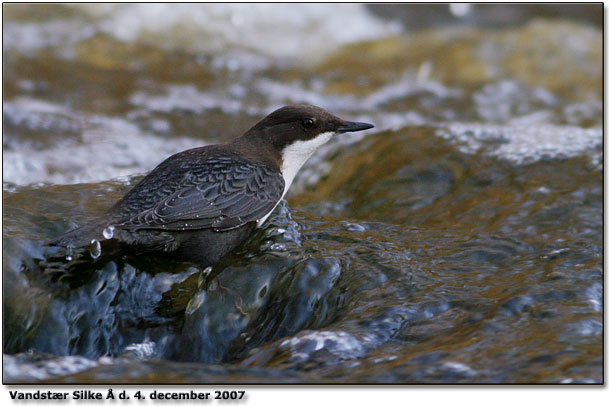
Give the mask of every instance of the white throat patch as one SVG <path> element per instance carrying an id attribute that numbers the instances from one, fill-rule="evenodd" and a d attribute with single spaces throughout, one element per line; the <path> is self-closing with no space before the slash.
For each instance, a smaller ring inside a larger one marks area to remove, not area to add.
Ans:
<path id="1" fill-rule="evenodd" d="M 329 141 L 331 137 L 336 133 L 332 132 L 327 132 L 318 135 L 317 137 L 306 141 L 297 141 L 283 150 L 282 157 L 283 162 L 281 167 L 281 171 L 283 176 L 285 185 L 282 196 L 282 200 L 289 189 L 297 173 L 303 165 L 319 147 Z M 258 228 L 262 225 L 270 215 L 274 209 L 274 208 L 258 221 Z"/>
<path id="2" fill-rule="evenodd" d="M 283 162 L 281 169 L 285 184 L 284 191 L 282 197 L 284 197 L 298 172 L 303 165 L 320 146 L 328 142 L 335 133 L 333 132 L 325 132 L 312 139 L 305 141 L 297 141 L 284 149 L 282 155 Z"/>

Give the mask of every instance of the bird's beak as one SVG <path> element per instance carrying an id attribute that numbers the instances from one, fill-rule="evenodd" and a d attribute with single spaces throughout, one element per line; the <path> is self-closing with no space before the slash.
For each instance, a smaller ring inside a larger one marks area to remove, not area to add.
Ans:
<path id="1" fill-rule="evenodd" d="M 352 132 L 366 130 L 374 127 L 374 125 L 366 123 L 358 122 L 354 122 L 344 121 L 341 125 L 337 130 L 338 133 Z"/>

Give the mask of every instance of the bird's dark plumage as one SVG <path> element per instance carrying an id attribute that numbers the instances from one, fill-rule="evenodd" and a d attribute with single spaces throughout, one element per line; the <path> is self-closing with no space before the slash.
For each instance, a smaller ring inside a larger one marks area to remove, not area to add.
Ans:
<path id="1" fill-rule="evenodd" d="M 152 189 L 144 187 L 134 188 L 117 206 L 115 210 L 122 213 L 121 220 L 114 224 L 116 228 L 134 231 L 139 229 L 180 231 L 212 228 L 216 231 L 224 231 L 241 226 L 249 222 L 258 220 L 273 209 L 282 197 L 284 182 L 280 174 L 266 165 L 218 153 L 204 161 L 191 166 L 181 167 L 181 180 L 169 183 L 167 188 L 155 192 L 153 196 L 142 196 Z M 148 175 L 157 182 L 160 177 L 164 177 L 161 168 Z M 149 200 L 148 204 L 144 205 L 138 210 L 131 210 L 138 204 L 129 204 Z M 174 177 L 176 173 L 170 173 L 167 177 Z"/>
<path id="2" fill-rule="evenodd" d="M 203 267 L 212 264 L 245 240 L 262 220 L 271 212 L 285 194 L 287 185 L 282 170 L 286 166 L 284 150 L 300 141 L 305 142 L 315 139 L 318 135 L 367 129 L 370 124 L 346 122 L 317 107 L 300 105 L 284 107 L 272 113 L 241 136 L 228 143 L 191 149 L 171 156 L 159 165 L 136 185 L 103 216 L 90 224 L 69 232 L 52 241 L 52 245 L 80 247 L 89 244 L 94 240 L 101 241 L 108 239 L 145 251 L 158 251 L 175 254 L 176 258 L 196 262 Z M 307 158 L 292 154 L 303 161 L 295 163 L 297 170 Z"/>

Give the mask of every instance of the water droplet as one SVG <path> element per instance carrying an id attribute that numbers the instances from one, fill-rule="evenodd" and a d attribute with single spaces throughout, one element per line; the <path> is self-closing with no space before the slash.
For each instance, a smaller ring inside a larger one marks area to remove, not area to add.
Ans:
<path id="1" fill-rule="evenodd" d="M 285 244 L 281 243 L 275 243 L 271 245 L 270 250 L 275 251 L 287 251 L 287 248 Z"/>
<path id="2" fill-rule="evenodd" d="M 66 261 L 72 261 L 73 259 L 73 247 L 69 245 L 66 248 L 66 255 L 65 257 Z"/>
<path id="3" fill-rule="evenodd" d="M 204 276 L 209 276 L 211 273 L 213 269 L 211 266 L 209 266 L 205 268 L 202 272 Z"/>
<path id="4" fill-rule="evenodd" d="M 366 230 L 366 228 L 360 224 L 348 222 L 345 222 L 344 225 L 347 230 L 347 231 L 354 232 L 365 232 Z"/>
<path id="5" fill-rule="evenodd" d="M 96 239 L 93 239 L 91 242 L 90 254 L 93 259 L 96 259 L 100 257 L 101 253 L 101 246 L 100 242 Z"/>
<path id="6" fill-rule="evenodd" d="M 213 267 L 209 266 L 204 269 L 204 270 L 200 272 L 198 280 L 198 286 L 200 289 L 204 287 L 210 274 L 212 273 L 212 268 Z"/>
<path id="7" fill-rule="evenodd" d="M 112 239 L 114 234 L 115 227 L 113 226 L 108 226 L 108 227 L 104 229 L 102 233 L 105 239 Z"/>

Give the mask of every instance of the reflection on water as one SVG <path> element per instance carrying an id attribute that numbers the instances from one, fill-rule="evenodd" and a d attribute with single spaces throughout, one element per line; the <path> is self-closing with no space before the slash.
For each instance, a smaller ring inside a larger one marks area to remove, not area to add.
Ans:
<path id="1" fill-rule="evenodd" d="M 602 382 L 603 243 L 602 224 L 602 38 L 597 19 L 601 6 L 509 6 L 510 13 L 477 5 L 470 9 L 429 6 L 297 5 L 39 5 L 4 5 L 3 198 L 4 374 L 9 382 L 157 382 L 309 382 L 475 383 L 480 382 Z M 348 119 L 375 123 L 375 130 L 334 139 L 306 163 L 287 198 L 258 233 L 214 267 L 208 269 L 130 254 L 113 258 L 93 250 L 64 253 L 40 246 L 42 242 L 102 213 L 155 165 L 176 151 L 231 139 L 279 105 L 300 102 L 314 103 Z M 62 273 L 67 254 L 75 272 Z"/>

